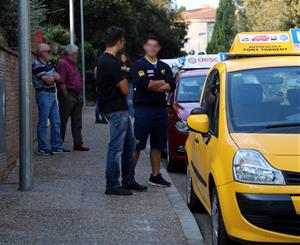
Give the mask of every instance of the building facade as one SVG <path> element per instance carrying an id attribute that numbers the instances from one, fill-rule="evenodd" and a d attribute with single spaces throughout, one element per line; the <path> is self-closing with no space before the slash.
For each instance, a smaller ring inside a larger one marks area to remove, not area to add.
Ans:
<path id="1" fill-rule="evenodd" d="M 196 55 L 200 52 L 206 52 L 207 45 L 211 38 L 215 22 L 216 14 L 216 8 L 211 7 L 207 5 L 204 5 L 197 9 L 189 10 L 182 13 L 184 21 L 188 23 L 187 41 L 184 47 L 184 51 L 188 53 L 194 50 Z"/>

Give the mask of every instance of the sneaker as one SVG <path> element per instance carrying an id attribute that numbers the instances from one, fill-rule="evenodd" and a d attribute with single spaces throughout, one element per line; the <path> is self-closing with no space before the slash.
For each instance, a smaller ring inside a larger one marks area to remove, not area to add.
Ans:
<path id="1" fill-rule="evenodd" d="M 38 150 L 38 155 L 45 156 L 49 156 L 53 154 L 50 150 L 46 149 L 47 150 Z"/>
<path id="2" fill-rule="evenodd" d="M 119 195 L 128 196 L 133 194 L 132 191 L 129 190 L 122 187 L 117 187 L 113 188 L 107 188 L 105 192 L 106 195 Z"/>
<path id="3" fill-rule="evenodd" d="M 59 148 L 57 149 L 53 149 L 52 152 L 54 154 L 60 154 L 69 153 L 72 151 L 63 148 Z"/>
<path id="4" fill-rule="evenodd" d="M 142 191 L 140 192 L 145 191 L 149 188 L 146 186 L 138 184 L 140 183 L 134 182 L 132 183 L 125 183 L 123 184 L 123 188 L 127 189 L 127 190 Z"/>
<path id="5" fill-rule="evenodd" d="M 165 180 L 160 173 L 156 176 L 153 176 L 152 173 L 149 179 L 149 184 L 154 186 L 169 187 L 171 186 L 171 183 Z"/>

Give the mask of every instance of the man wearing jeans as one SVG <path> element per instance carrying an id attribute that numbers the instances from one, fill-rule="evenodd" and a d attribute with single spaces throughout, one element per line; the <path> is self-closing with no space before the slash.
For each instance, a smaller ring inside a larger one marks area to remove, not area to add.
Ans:
<path id="1" fill-rule="evenodd" d="M 124 36 L 124 29 L 112 26 L 106 30 L 106 50 L 99 58 L 97 64 L 97 89 L 101 112 L 105 114 L 109 122 L 110 141 L 108 147 L 106 171 L 106 190 L 105 194 L 118 195 L 132 195 L 132 190 L 140 191 L 144 191 L 148 188 L 139 184 L 135 181 L 134 174 L 134 161 L 133 157 L 135 146 L 132 124 L 131 124 L 128 113 L 128 108 L 125 96 L 129 94 L 129 85 L 127 80 L 123 77 L 120 65 L 115 56 L 124 46 L 125 41 Z M 120 169 L 119 165 L 121 159 L 122 181 L 122 187 L 119 181 L 120 173 Z"/>
<path id="2" fill-rule="evenodd" d="M 62 141 L 60 129 L 60 122 L 59 111 L 56 96 L 56 86 L 55 82 L 59 80 L 60 78 L 59 74 L 56 72 L 49 61 L 51 56 L 51 52 L 50 47 L 46 44 L 40 44 L 37 50 L 38 57 L 37 58 L 32 65 L 33 83 L 34 87 L 36 91 L 36 100 L 38 107 L 39 114 L 39 118 L 37 130 L 38 144 L 38 153 L 45 156 L 50 155 L 53 153 L 67 153 L 71 151 L 69 151 L 62 148 Z M 50 120 L 51 126 L 51 149 L 48 148 L 47 142 L 48 119 Z"/>

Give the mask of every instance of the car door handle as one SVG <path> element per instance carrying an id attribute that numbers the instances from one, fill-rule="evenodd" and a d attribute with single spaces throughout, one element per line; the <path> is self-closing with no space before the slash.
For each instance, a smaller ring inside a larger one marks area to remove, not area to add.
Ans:
<path id="1" fill-rule="evenodd" d="M 198 138 L 195 138 L 195 141 L 198 145 L 200 142 Z"/>

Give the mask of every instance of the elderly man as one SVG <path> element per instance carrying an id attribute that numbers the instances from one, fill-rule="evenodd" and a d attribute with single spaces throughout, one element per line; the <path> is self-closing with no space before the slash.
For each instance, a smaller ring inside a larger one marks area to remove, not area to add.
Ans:
<path id="1" fill-rule="evenodd" d="M 64 141 L 66 129 L 69 118 L 71 117 L 71 127 L 74 145 L 74 151 L 87 151 L 90 149 L 83 145 L 82 132 L 82 112 L 83 102 L 82 93 L 83 87 L 80 73 L 76 65 L 76 63 L 78 56 L 78 47 L 73 44 L 68 44 L 65 49 L 65 54 L 63 58 L 59 62 L 57 66 L 57 71 L 60 75 L 60 80 L 59 101 L 61 122 L 61 127 L 62 137 Z"/>
<path id="2" fill-rule="evenodd" d="M 39 114 L 39 119 L 37 128 L 38 146 L 38 153 L 45 156 L 50 155 L 54 153 L 66 153 L 71 152 L 62 148 L 62 141 L 60 129 L 60 122 L 59 111 L 57 102 L 56 97 L 56 83 L 60 78 L 59 74 L 54 69 L 49 61 L 51 57 L 51 52 L 50 47 L 46 44 L 40 44 L 37 50 L 37 59 L 32 63 L 33 84 L 36 91 L 36 101 L 38 106 Z M 47 143 L 47 139 L 48 119 L 50 120 L 51 126 L 51 149 L 49 149 Z"/>

